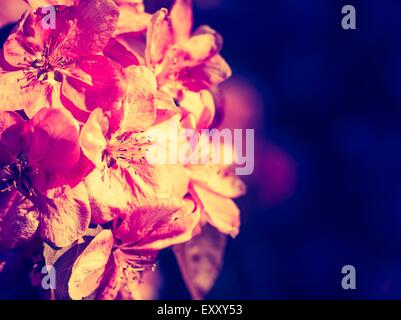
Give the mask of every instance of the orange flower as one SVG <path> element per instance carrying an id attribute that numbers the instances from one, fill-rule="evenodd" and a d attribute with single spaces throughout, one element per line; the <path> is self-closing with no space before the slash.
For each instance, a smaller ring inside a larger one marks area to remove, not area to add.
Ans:
<path id="1" fill-rule="evenodd" d="M 195 208 L 193 202 L 188 200 L 180 200 L 172 198 L 167 200 L 153 199 L 132 212 L 123 219 L 114 222 L 114 231 L 105 230 L 98 234 L 78 258 L 74 264 L 68 286 L 70 297 L 77 300 L 90 295 L 97 289 L 97 298 L 111 300 L 117 298 L 120 291 L 125 291 L 125 295 L 132 299 L 138 299 L 138 283 L 142 277 L 143 273 L 154 270 L 157 253 L 162 249 L 191 239 L 195 228 L 199 221 L 199 212 Z"/>

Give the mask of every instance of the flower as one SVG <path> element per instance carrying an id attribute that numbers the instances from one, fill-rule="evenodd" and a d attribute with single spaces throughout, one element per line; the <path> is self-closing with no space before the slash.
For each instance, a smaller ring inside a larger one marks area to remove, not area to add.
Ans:
<path id="1" fill-rule="evenodd" d="M 159 84 L 171 83 L 176 84 L 178 83 L 193 91 L 198 91 L 202 89 L 207 89 L 222 82 L 231 75 L 231 70 L 225 61 L 219 54 L 222 47 L 222 37 L 214 30 L 206 26 L 199 27 L 195 32 L 191 34 L 193 22 L 191 0 L 176 0 L 169 14 L 166 9 L 162 9 L 153 15 L 152 19 L 147 32 L 147 45 L 145 53 L 147 64 L 157 74 Z"/>
<path id="2" fill-rule="evenodd" d="M 224 142 L 221 141 L 224 133 L 215 129 L 203 131 L 196 130 L 196 121 L 193 115 L 187 115 L 181 121 L 175 134 L 177 139 L 172 139 L 172 144 L 169 140 L 158 144 L 169 145 L 171 149 L 178 149 L 178 162 L 184 165 L 189 179 L 189 183 L 188 192 L 200 208 L 202 215 L 202 222 L 210 224 L 222 233 L 231 235 L 233 237 L 239 234 L 240 220 L 240 211 L 235 203 L 232 199 L 238 198 L 246 193 L 246 186 L 242 181 L 235 173 L 235 165 L 237 158 L 237 151 L 233 142 L 224 138 Z"/>
<path id="3" fill-rule="evenodd" d="M 172 96 L 184 115 L 188 113 L 195 115 L 198 128 L 206 128 L 210 126 L 215 114 L 215 107 L 212 95 L 208 90 L 216 86 L 231 76 L 231 69 L 219 53 L 222 47 L 222 37 L 214 30 L 206 26 L 201 26 L 191 35 L 191 31 L 193 23 L 191 1 L 185 0 L 176 0 L 170 12 L 166 9 L 162 9 L 155 13 L 147 27 L 146 36 L 138 28 L 138 32 L 124 35 L 116 35 L 109 44 L 104 53 L 125 67 L 134 64 L 145 65 L 155 73 L 160 90 Z M 123 20 L 121 24 L 126 23 L 128 29 L 132 22 Z"/>
<path id="4" fill-rule="evenodd" d="M 144 272 L 154 270 L 156 256 L 160 250 L 172 245 L 188 241 L 192 238 L 194 230 L 198 223 L 200 216 L 192 201 L 173 199 L 154 199 L 132 212 L 123 219 L 115 220 L 115 230 L 104 230 L 97 235 L 81 254 L 74 264 L 68 286 L 71 299 L 78 300 L 88 296 L 98 289 L 97 298 L 110 300 L 115 299 L 120 291 L 124 291 L 131 299 L 140 298 L 136 296 L 138 283 Z"/>
<path id="5" fill-rule="evenodd" d="M 192 0 L 175 0 L 171 10 L 162 9 L 153 15 L 146 13 L 143 0 L 24 0 L 32 8 L 25 12 L 0 51 L 0 98 L 3 103 L 0 109 L 0 246 L 11 248 L 30 242 L 29 248 L 41 250 L 44 241 L 43 260 L 35 259 L 35 271 L 43 264 L 56 265 L 58 274 L 67 265 L 71 274 L 68 284 L 68 293 L 73 300 L 92 296 L 98 299 L 141 299 L 142 283 L 154 269 L 159 251 L 174 246 L 180 269 L 193 297 L 202 298 L 213 285 L 221 268 L 227 235 L 237 236 L 240 224 L 240 213 L 233 199 L 245 193 L 245 185 L 233 172 L 235 153 L 231 145 L 215 145 L 215 137 L 204 137 L 199 130 L 215 126 L 220 96 L 213 94 L 221 83 L 231 75 L 230 68 L 221 56 L 222 37 L 210 27 L 202 26 L 193 32 Z M 55 291 L 54 297 L 65 297 L 65 293 Z M 80 250 L 74 258 L 71 253 L 75 250 Z"/>
<path id="6" fill-rule="evenodd" d="M 143 0 L 114 0 L 114 3 L 118 6 L 120 14 L 118 22 L 116 27 L 115 34 L 116 35 L 134 32 L 140 32 L 146 30 L 148 24 L 150 20 L 151 15 L 145 12 L 145 8 Z M 35 9 L 40 7 L 49 6 L 62 5 L 69 6 L 78 5 L 81 0 L 25 0 L 31 7 Z"/>
<path id="7" fill-rule="evenodd" d="M 147 34 L 145 55 L 146 65 L 154 71 L 163 90 L 173 96 L 181 108 L 194 115 L 200 128 L 208 127 L 211 123 L 215 112 L 214 104 L 208 89 L 219 84 L 231 76 L 231 69 L 219 53 L 222 47 L 222 37 L 214 30 L 207 26 L 201 26 L 195 32 L 191 33 L 193 22 L 191 0 L 176 0 L 170 12 L 163 9 L 154 14 L 148 28 Z"/>
<path id="8" fill-rule="evenodd" d="M 98 107 L 106 111 L 120 106 L 121 101 L 126 92 L 126 84 L 124 71 L 119 64 L 100 54 L 108 43 L 115 29 L 119 14 L 118 9 L 111 0 L 87 0 L 73 6 L 56 6 L 56 24 L 55 29 L 43 27 L 43 22 L 47 13 L 43 13 L 41 8 L 27 11 L 23 16 L 5 43 L 3 51 L 4 56 L 1 63 L 0 86 L 0 98 L 8 110 L 16 110 L 22 106 L 27 115 L 31 118 L 41 107 L 54 108 L 67 108 L 79 121 L 85 121 L 91 111 Z M 21 93 L 16 96 L 15 92 Z"/>
<path id="9" fill-rule="evenodd" d="M 131 210 L 133 205 L 139 207 L 146 197 L 157 195 L 161 197 L 168 197 L 178 192 L 181 197 L 186 193 L 188 182 L 184 175 L 178 179 L 171 180 L 166 166 L 150 164 L 147 160 L 149 148 L 152 144 L 153 139 L 150 135 L 157 117 L 157 93 L 157 86 L 155 78 L 151 71 L 145 67 L 133 67 L 127 69 L 130 87 L 119 114 L 108 118 L 99 108 L 93 111 L 81 131 L 80 142 L 84 154 L 94 164 L 95 168 L 84 181 L 89 193 L 92 210 L 92 221 L 96 223 L 111 221 L 114 217 L 125 214 Z"/>
<path id="10" fill-rule="evenodd" d="M 31 120 L 25 121 L 16 112 L 0 112 L 0 243 L 7 247 L 14 247 L 32 239 L 38 230 L 43 239 L 59 247 L 67 246 L 84 234 L 89 224 L 90 214 L 88 198 L 83 183 L 72 184 L 69 175 L 74 170 L 80 159 L 80 150 L 78 140 L 79 131 L 78 124 L 67 112 L 57 109 L 41 109 Z"/>

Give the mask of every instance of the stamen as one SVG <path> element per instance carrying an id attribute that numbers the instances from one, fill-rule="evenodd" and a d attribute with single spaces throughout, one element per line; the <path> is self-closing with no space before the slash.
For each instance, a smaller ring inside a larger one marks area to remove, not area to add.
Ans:
<path id="1" fill-rule="evenodd" d="M 126 135 L 122 135 L 118 137 L 116 142 L 109 148 L 111 154 L 115 159 L 119 160 L 130 167 L 144 162 L 146 158 L 146 155 L 152 142 L 151 138 L 143 135 L 143 132 L 136 134 Z"/>
<path id="2" fill-rule="evenodd" d="M 123 269 L 127 271 L 131 276 L 132 279 L 138 280 L 142 279 L 144 273 L 150 271 L 155 271 L 156 267 L 156 260 L 155 256 L 144 256 L 138 255 L 134 253 L 130 254 L 130 249 L 125 249 L 121 248 L 121 250 L 124 254 L 122 256 Z"/>
<path id="3" fill-rule="evenodd" d="M 20 67 L 23 68 L 24 77 L 16 81 L 20 82 L 24 80 L 25 84 L 20 86 L 21 90 L 22 89 L 33 86 L 48 80 L 49 78 L 49 72 L 55 71 L 54 80 L 61 82 L 62 80 L 62 76 L 60 72 L 54 69 L 64 69 L 68 64 L 72 63 L 72 60 L 60 56 L 52 57 L 51 54 L 50 44 L 46 43 L 41 53 L 41 57 L 35 59 L 30 56 L 26 55 L 24 58 L 24 62 L 19 64 Z"/>
<path id="4" fill-rule="evenodd" d="M 27 158 L 25 153 L 21 153 L 17 158 L 15 163 L 8 165 L 3 166 L 0 170 L 0 192 L 6 192 L 15 189 L 19 191 L 24 194 L 31 196 L 35 194 L 32 184 L 32 177 L 37 174 L 37 170 L 29 166 Z"/>

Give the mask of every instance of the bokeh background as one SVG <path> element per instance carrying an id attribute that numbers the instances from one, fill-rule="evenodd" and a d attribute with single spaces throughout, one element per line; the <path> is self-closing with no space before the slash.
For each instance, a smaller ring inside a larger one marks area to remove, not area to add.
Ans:
<path id="1" fill-rule="evenodd" d="M 196 24 L 207 24 L 218 30 L 225 38 L 223 54 L 232 67 L 235 76 L 224 85 L 228 105 L 224 125 L 230 128 L 255 128 L 255 174 L 245 178 L 249 188 L 248 195 L 237 201 L 242 211 L 242 226 L 240 235 L 229 242 L 222 272 L 208 299 L 363 299 L 401 299 L 401 2 L 397 0 L 346 1 L 334 0 L 194 0 Z M 162 275 L 160 299 L 189 299 L 171 251 L 161 254 L 160 267 Z M 341 7 L 347 4 L 355 5 L 357 12 L 357 30 L 344 31 L 341 27 Z M 341 286 L 341 267 L 349 264 L 355 266 L 357 290 L 344 291 Z M 172 1 L 155 0 L 146 2 L 150 13 L 163 6 L 168 6 Z M 32 293 L 21 287 L 15 290 L 15 296 L 26 298 Z M 1 32 L 2 42 L 10 29 L 9 24 Z M 3 24 L 14 19 L 0 15 Z M 10 1 L 0 0 L 0 9 Z"/>
<path id="2" fill-rule="evenodd" d="M 260 1 L 238 0 L 197 0 L 196 5 L 196 22 L 210 24 L 223 34 L 225 42 L 223 53 L 233 68 L 235 77 L 227 84 L 232 90 L 230 96 L 233 103 L 226 113 L 232 123 L 242 123 L 256 129 L 256 172 L 248 178 L 249 194 L 238 202 L 244 216 L 240 236 L 229 243 L 223 272 L 209 298 L 272 299 L 360 299 L 401 298 L 401 2 L 397 0 L 342 1 L 334 0 L 264 0 Z M 355 5 L 357 14 L 357 31 L 346 31 L 341 28 L 341 7 L 347 4 Z M 348 264 L 355 265 L 357 290 L 346 291 L 341 288 L 341 267 Z M 177 274 L 166 280 L 162 296 L 174 299 L 177 292 L 185 292 Z M 172 274 L 175 270 L 173 256 L 165 253 L 165 269 Z"/>

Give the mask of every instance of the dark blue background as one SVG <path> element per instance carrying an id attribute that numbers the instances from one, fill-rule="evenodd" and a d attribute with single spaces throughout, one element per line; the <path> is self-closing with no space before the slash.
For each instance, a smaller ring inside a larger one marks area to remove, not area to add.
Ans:
<path id="1" fill-rule="evenodd" d="M 224 0 L 221 6 L 208 10 L 196 10 L 195 21 L 211 25 L 224 35 L 225 44 L 223 54 L 231 64 L 235 73 L 240 73 L 253 81 L 263 95 L 265 104 L 264 130 L 256 133 L 271 138 L 294 158 L 298 165 L 298 181 L 294 195 L 289 200 L 270 208 L 263 207 L 250 186 L 249 195 L 238 202 L 244 215 L 241 233 L 237 239 L 230 241 L 222 274 L 208 298 L 275 299 L 336 298 L 352 299 L 369 298 L 401 298 L 401 0 L 336 1 L 332 0 Z M 166 252 L 161 259 L 166 278 L 162 298 L 183 298 L 187 297 L 171 254 Z M 357 13 L 357 31 L 346 31 L 341 28 L 341 7 L 346 4 L 355 5 Z M 341 288 L 341 267 L 347 264 L 355 265 L 357 275 L 357 290 L 346 291 Z"/>
<path id="2" fill-rule="evenodd" d="M 235 73 L 249 78 L 257 87 L 264 99 L 265 116 L 263 129 L 256 132 L 259 137 L 266 136 L 287 151 L 298 164 L 298 180 L 293 197 L 277 205 L 266 208 L 255 190 L 264 186 L 249 177 L 249 194 L 238 201 L 243 213 L 243 226 L 238 238 L 229 242 L 222 274 L 208 298 L 274 299 L 339 298 L 349 299 L 372 298 L 401 298 L 401 6 L 401 0 L 336 1 L 332 0 L 221 0 L 221 5 L 211 9 L 195 9 L 196 23 L 209 24 L 222 33 L 225 40 L 223 54 L 230 63 Z M 171 252 L 166 250 L 161 257 L 161 269 L 165 275 L 161 298 L 189 298 Z M 344 31 L 341 27 L 341 7 L 346 4 L 354 4 L 357 11 L 357 31 Z M 341 267 L 347 264 L 355 265 L 357 274 L 357 291 L 344 291 L 341 287 Z M 168 5 L 169 1 L 151 1 L 149 8 L 154 9 L 161 4 Z M 30 294 L 17 289 L 17 296 L 25 298 Z"/>

